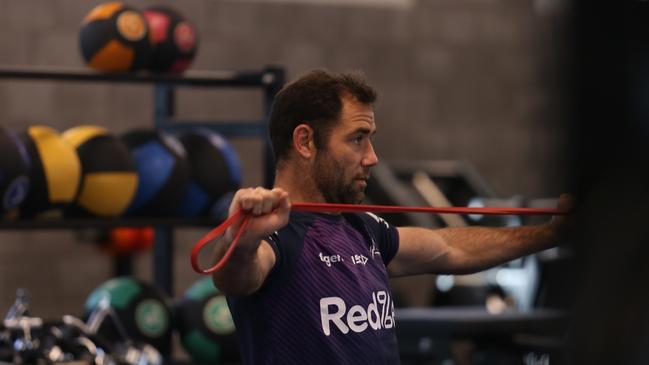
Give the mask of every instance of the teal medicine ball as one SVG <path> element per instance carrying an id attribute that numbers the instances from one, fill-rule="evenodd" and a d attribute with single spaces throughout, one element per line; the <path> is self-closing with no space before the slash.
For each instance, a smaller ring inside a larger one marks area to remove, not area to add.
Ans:
<path id="1" fill-rule="evenodd" d="M 13 211 L 20 206 L 25 199 L 29 190 L 29 175 L 30 161 L 28 153 L 24 145 L 17 135 L 0 127 L 0 197 L 1 201 L 0 210 L 0 216 Z"/>
<path id="2" fill-rule="evenodd" d="M 241 361 L 235 334 L 235 327 L 225 296 L 215 287 L 210 278 L 203 278 L 190 287 L 175 307 L 176 319 L 176 326 L 180 335 L 183 347 L 195 362 L 202 363 L 232 362 L 237 363 Z"/>
<path id="3" fill-rule="evenodd" d="M 110 280 L 102 284 L 91 293 L 85 303 L 85 318 L 88 318 L 97 307 L 102 299 L 107 296 L 110 302 L 110 306 L 116 314 L 128 337 L 134 341 L 146 343 L 155 347 L 163 354 L 168 354 L 170 350 L 173 330 L 170 305 L 162 292 L 152 285 L 130 277 L 118 277 Z M 103 321 L 98 331 L 100 336 L 111 342 L 124 340 L 120 334 L 118 328 L 112 320 L 108 319 Z"/>

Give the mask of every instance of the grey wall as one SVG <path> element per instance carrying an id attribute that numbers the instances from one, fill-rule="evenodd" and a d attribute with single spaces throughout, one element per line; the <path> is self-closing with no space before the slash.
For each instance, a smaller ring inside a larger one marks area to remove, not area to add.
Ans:
<path id="1" fill-rule="evenodd" d="M 554 2 L 510 0 L 418 0 L 409 8 L 369 7 L 259 3 L 252 1 L 187 0 L 168 2 L 183 12 L 199 29 L 202 41 L 193 69 L 220 70 L 258 69 L 268 64 L 285 66 L 290 78 L 314 67 L 324 67 L 337 71 L 361 68 L 379 91 L 376 148 L 382 159 L 460 159 L 470 161 L 501 195 L 554 196 L 563 190 L 561 169 L 557 168 L 562 158 L 561 147 L 566 143 L 562 129 L 562 96 L 558 70 L 563 40 L 561 12 L 540 5 Z M 78 313 L 88 292 L 111 274 L 110 260 L 88 245 L 77 244 L 71 232 L 0 232 L 0 313 L 10 306 L 16 286 L 31 288 L 35 313 L 50 318 L 65 313 Z M 0 80 L 0 124 L 16 131 L 30 124 L 45 123 L 62 130 L 81 123 L 101 124 L 118 133 L 137 126 L 152 125 L 152 90 L 147 86 L 33 82 Z M 64 67 L 84 67 L 77 48 L 77 33 L 81 19 L 98 1 L 64 0 L 0 0 L 0 64 Z M 258 116 L 261 111 L 259 92 L 184 90 L 180 94 L 180 115 L 197 118 Z M 191 273 L 186 261 L 191 245 L 204 230 L 178 230 L 176 292 L 182 292 L 198 277 Z M 246 185 L 260 185 L 259 144 L 254 141 L 235 141 L 243 160 Z M 138 274 L 148 279 L 151 258 L 146 254 L 138 259 Z M 146 7 L 154 1 L 131 1 L 134 6 Z"/>

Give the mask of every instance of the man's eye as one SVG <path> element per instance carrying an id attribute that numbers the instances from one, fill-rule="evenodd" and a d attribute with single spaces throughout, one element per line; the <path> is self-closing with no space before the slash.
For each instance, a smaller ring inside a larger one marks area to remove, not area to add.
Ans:
<path id="1" fill-rule="evenodd" d="M 357 144 L 361 144 L 363 140 L 363 136 L 358 136 L 353 139 L 353 143 Z"/>

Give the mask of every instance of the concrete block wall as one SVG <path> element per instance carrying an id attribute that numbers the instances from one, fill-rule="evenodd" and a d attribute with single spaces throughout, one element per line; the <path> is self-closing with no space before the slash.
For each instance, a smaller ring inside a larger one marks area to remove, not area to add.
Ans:
<path id="1" fill-rule="evenodd" d="M 362 69 L 378 92 L 376 149 L 381 159 L 460 159 L 470 161 L 501 195 L 555 196 L 564 190 L 560 165 L 565 141 L 562 97 L 559 68 L 562 54 L 562 12 L 537 12 L 534 1 L 504 0 L 416 0 L 411 7 L 374 7 L 245 1 L 187 0 L 163 2 L 181 10 L 199 28 L 201 44 L 193 70 L 235 70 L 258 69 L 270 64 L 285 66 L 290 78 L 318 66 L 337 71 Z M 97 253 L 95 249 L 76 242 L 73 232 L 5 232 L 0 232 L 0 313 L 10 306 L 16 286 L 31 288 L 35 313 L 47 317 L 78 313 L 89 291 L 112 274 L 110 259 Z M 0 123 L 6 128 L 20 130 L 31 124 L 46 123 L 61 130 L 84 123 L 105 125 L 116 133 L 152 125 L 152 89 L 148 86 L 0 80 Z M 80 20 L 99 1 L 63 0 L 0 0 L 0 64 L 57 67 L 84 67 L 77 46 Z M 251 118 L 261 114 L 261 94 L 255 91 L 183 90 L 179 94 L 179 115 L 195 118 Z M 192 244 L 205 230 L 177 230 L 176 293 L 181 293 L 198 277 L 191 272 L 186 259 Z M 243 161 L 245 185 L 261 185 L 260 146 L 256 140 L 233 141 Z M 138 276 L 150 279 L 151 255 L 143 255 L 137 259 Z M 132 5 L 143 8 L 159 1 L 131 1 Z"/>

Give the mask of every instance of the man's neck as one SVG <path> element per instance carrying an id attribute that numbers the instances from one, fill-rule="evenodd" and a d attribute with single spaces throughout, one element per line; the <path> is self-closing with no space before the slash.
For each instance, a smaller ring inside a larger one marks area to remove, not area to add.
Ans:
<path id="1" fill-rule="evenodd" d="M 317 188 L 311 172 L 304 169 L 286 167 L 282 168 L 281 167 L 276 170 L 276 174 L 274 187 L 283 189 L 288 192 L 290 201 L 293 202 L 313 202 L 324 203 L 325 200 L 322 194 Z"/>

